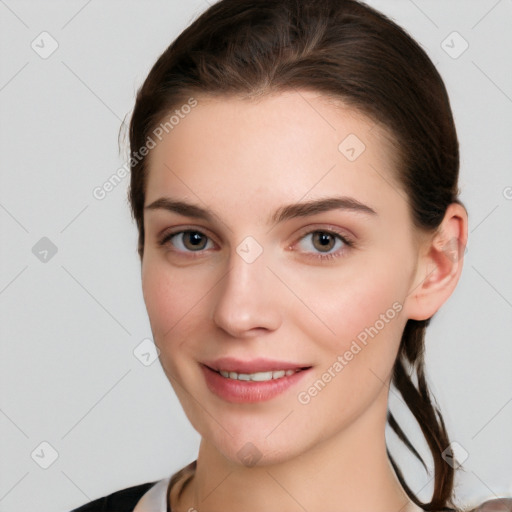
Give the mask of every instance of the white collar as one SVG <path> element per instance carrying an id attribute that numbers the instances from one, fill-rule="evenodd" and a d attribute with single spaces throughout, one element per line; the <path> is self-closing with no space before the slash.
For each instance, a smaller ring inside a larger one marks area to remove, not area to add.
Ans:
<path id="1" fill-rule="evenodd" d="M 170 478 L 170 476 L 159 481 L 146 492 L 138 502 L 133 511 L 134 512 L 166 512 L 167 508 L 166 499 L 166 493 Z"/>

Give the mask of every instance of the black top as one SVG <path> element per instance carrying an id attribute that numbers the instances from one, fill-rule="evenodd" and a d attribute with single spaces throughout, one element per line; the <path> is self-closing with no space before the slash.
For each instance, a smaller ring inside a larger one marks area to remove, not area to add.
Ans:
<path id="1" fill-rule="evenodd" d="M 134 509 L 138 502 L 147 491 L 159 481 L 154 481 L 123 489 L 90 502 L 78 508 L 72 510 L 71 512 L 133 512 Z"/>

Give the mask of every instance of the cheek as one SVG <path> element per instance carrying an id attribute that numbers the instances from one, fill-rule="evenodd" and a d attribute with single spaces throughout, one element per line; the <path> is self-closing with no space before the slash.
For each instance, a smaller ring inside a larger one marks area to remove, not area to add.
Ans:
<path id="1" fill-rule="evenodd" d="M 333 273 L 303 282 L 302 289 L 298 291 L 298 295 L 313 298 L 308 302 L 309 312 L 302 310 L 302 314 L 297 310 L 294 315 L 299 321 L 301 331 L 307 333 L 309 338 L 316 340 L 317 346 L 327 352 L 332 360 L 348 351 L 347 358 L 358 360 L 366 366 L 371 365 L 383 369 L 392 365 L 406 320 L 401 313 L 407 287 L 399 266 L 395 265 L 381 266 L 374 265 L 357 272 L 353 271 Z"/>
<path id="2" fill-rule="evenodd" d="M 197 331 L 204 323 L 204 319 L 199 318 L 210 286 L 198 273 L 187 269 L 174 269 L 169 265 L 154 258 L 152 262 L 149 258 L 143 266 L 142 275 L 142 286 L 144 299 L 155 343 L 160 350 L 160 359 L 167 374 L 178 375 L 179 361 L 187 357 L 194 357 L 192 340 L 197 336 Z"/>
<path id="3" fill-rule="evenodd" d="M 386 381 L 390 378 L 406 320 L 402 306 L 404 286 L 393 273 L 380 270 L 328 284 L 324 283 L 323 294 L 317 294 L 318 298 L 312 308 L 329 328 L 322 328 L 320 323 L 310 315 L 304 314 L 294 316 L 301 319 L 299 328 L 314 345 L 318 353 L 318 371 L 302 386 L 297 397 L 307 421 L 329 417 L 336 411 L 344 411 L 332 425 L 323 428 L 338 428 L 340 423 L 348 422 L 358 416 L 381 392 Z"/>
<path id="4" fill-rule="evenodd" d="M 157 258 L 150 258 L 143 264 L 142 275 L 142 289 L 155 344 L 160 350 L 159 356 L 161 365 L 183 406 L 187 411 L 187 400 L 182 391 L 185 383 L 197 380 L 197 374 L 190 375 L 191 367 L 188 363 L 190 359 L 196 359 L 197 355 L 193 340 L 198 337 L 198 331 L 204 323 L 204 319 L 200 319 L 202 302 L 209 287 L 202 278 L 188 270 L 174 268 Z"/>
<path id="5" fill-rule="evenodd" d="M 166 274 L 160 268 L 158 264 L 154 264 L 150 261 L 145 261 L 143 265 L 142 278 L 142 287 L 144 299 L 150 322 L 155 339 L 155 343 L 160 344 L 165 333 L 169 331 L 175 323 L 179 317 L 179 312 L 176 307 L 176 302 L 175 298 L 176 288 L 172 289 L 170 286 L 170 280 Z"/>
<path id="6" fill-rule="evenodd" d="M 183 322 L 194 310 L 207 293 L 208 285 L 196 272 L 172 267 L 162 259 L 151 255 L 143 262 L 142 273 L 142 290 L 150 322 L 155 336 L 159 342 L 164 342 L 173 332 L 178 332 Z"/>

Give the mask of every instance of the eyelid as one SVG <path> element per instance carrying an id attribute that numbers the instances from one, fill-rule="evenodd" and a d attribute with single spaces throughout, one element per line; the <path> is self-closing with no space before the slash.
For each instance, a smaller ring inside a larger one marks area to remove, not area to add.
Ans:
<path id="1" fill-rule="evenodd" d="M 303 239 L 306 235 L 311 234 L 315 232 L 321 232 L 330 233 L 339 236 L 346 244 L 351 246 L 356 244 L 356 240 L 355 236 L 351 234 L 348 230 L 340 228 L 334 225 L 325 224 L 309 225 L 301 229 L 298 234 L 296 240 L 290 247 L 294 245 L 299 241 Z"/>
<path id="2" fill-rule="evenodd" d="M 348 255 L 346 254 L 356 247 L 355 236 L 346 234 L 346 231 L 335 226 L 322 224 L 322 225 L 313 226 L 309 225 L 301 230 L 301 234 L 294 243 L 289 246 L 288 249 L 294 250 L 295 246 L 299 244 L 306 236 L 309 236 L 319 232 L 329 234 L 333 236 L 342 242 L 342 247 L 333 252 L 328 252 L 324 253 L 320 251 L 298 251 L 301 257 L 312 261 L 316 263 L 327 263 L 338 259 Z"/>

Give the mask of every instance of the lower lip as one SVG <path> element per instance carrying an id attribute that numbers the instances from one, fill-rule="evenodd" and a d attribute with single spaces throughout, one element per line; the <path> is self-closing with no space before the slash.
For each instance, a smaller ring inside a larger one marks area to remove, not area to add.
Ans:
<path id="1" fill-rule="evenodd" d="M 282 393 L 302 379 L 309 371 L 309 369 L 300 371 L 288 376 L 263 382 L 251 381 L 244 381 L 226 378 L 215 371 L 202 364 L 200 365 L 205 376 L 207 387 L 213 393 L 226 401 L 233 403 L 254 403 L 269 400 Z"/>

